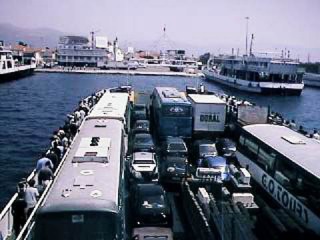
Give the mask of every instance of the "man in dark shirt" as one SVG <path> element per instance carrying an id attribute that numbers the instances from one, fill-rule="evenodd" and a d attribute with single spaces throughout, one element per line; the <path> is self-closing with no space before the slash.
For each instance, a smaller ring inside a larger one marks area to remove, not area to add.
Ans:
<path id="1" fill-rule="evenodd" d="M 19 191 L 17 199 L 13 202 L 12 207 L 13 223 L 13 227 L 15 234 L 16 238 L 19 234 L 21 229 L 25 223 L 26 221 L 26 216 L 25 209 L 27 208 L 27 204 L 24 198 L 24 193 Z"/>
<path id="2" fill-rule="evenodd" d="M 48 158 L 52 161 L 54 168 L 52 169 L 56 169 L 58 165 L 59 161 L 59 158 L 53 149 L 49 150 L 51 151 L 45 156 Z"/>
<path id="3" fill-rule="evenodd" d="M 53 173 L 51 169 L 50 168 L 50 163 L 46 163 L 44 168 L 41 169 L 38 174 L 38 183 L 41 184 L 43 183 L 43 181 L 51 180 L 53 177 Z"/>

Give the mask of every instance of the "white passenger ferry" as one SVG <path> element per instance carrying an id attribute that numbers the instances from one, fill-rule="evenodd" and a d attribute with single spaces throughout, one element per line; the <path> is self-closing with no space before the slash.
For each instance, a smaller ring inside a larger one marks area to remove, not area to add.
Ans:
<path id="1" fill-rule="evenodd" d="M 257 57 L 252 54 L 249 56 L 220 55 L 220 56 L 211 58 L 208 62 L 208 66 L 203 72 L 208 81 L 213 81 L 240 90 L 260 94 L 271 95 L 275 94 L 284 95 L 300 95 L 304 87 L 304 84 L 302 80 L 303 72 L 299 67 L 299 61 L 287 58 L 277 58 Z"/>

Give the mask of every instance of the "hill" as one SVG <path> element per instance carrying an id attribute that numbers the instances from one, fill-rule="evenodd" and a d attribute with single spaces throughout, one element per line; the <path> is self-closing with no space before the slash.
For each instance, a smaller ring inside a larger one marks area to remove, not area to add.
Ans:
<path id="1" fill-rule="evenodd" d="M 12 45 L 16 44 L 20 41 L 24 42 L 32 46 L 37 47 L 48 47 L 53 48 L 57 46 L 58 42 L 60 36 L 66 35 L 67 34 L 54 29 L 46 28 L 31 29 L 21 28 L 8 23 L 0 23 L 0 40 L 3 40 L 5 43 L 5 45 Z"/>

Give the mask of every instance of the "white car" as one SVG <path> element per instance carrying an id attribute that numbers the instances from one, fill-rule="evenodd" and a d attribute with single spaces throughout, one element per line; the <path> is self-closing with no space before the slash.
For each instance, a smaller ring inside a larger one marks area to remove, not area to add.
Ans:
<path id="1" fill-rule="evenodd" d="M 139 179 L 147 177 L 152 178 L 156 178 L 158 174 L 158 169 L 157 162 L 155 157 L 155 153 L 147 152 L 134 152 L 133 155 L 131 163 L 131 173 L 134 178 Z"/>

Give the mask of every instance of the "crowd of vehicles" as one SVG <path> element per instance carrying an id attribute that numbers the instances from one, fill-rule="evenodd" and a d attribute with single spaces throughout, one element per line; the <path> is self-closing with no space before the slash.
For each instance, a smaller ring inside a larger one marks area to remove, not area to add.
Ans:
<path id="1" fill-rule="evenodd" d="M 25 230 L 19 239 L 150 239 L 198 239 L 202 240 L 217 239 L 279 239 L 283 238 L 298 239 L 305 236 L 309 239 L 315 239 L 320 235 L 319 220 L 319 170 L 315 153 L 319 151 L 320 145 L 318 141 L 306 137 L 284 126 L 269 124 L 267 116 L 264 123 L 244 124 L 240 119 L 243 113 L 235 121 L 235 114 L 241 106 L 234 105 L 234 99 L 196 90 L 191 93 L 182 93 L 173 88 L 157 87 L 151 94 L 148 102 L 139 100 L 139 93 L 134 92 L 130 87 L 120 87 L 106 91 L 84 120 L 58 173 L 40 203 L 35 215 L 31 217 Z"/>

